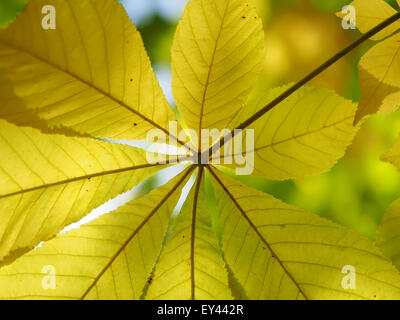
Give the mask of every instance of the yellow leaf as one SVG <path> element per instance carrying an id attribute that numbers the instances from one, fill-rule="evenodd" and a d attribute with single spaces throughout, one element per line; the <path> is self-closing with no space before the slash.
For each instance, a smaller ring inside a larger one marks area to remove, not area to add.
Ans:
<path id="1" fill-rule="evenodd" d="M 185 299 L 192 300 L 196 299 L 205 300 L 214 299 L 218 300 L 233 299 L 228 284 L 228 274 L 221 255 L 216 234 L 212 227 L 211 215 L 207 207 L 204 189 L 204 178 L 202 173 L 203 169 L 200 169 L 200 173 L 197 179 L 196 186 L 189 195 L 175 224 L 173 232 L 167 241 L 156 267 L 154 277 L 146 295 L 146 299 L 178 300 Z"/>
<path id="2" fill-rule="evenodd" d="M 78 132 L 100 137 L 131 140 L 145 138 L 148 131 L 156 127 L 168 133 L 168 121 L 175 119 L 172 110 L 167 104 L 153 72 L 139 33 L 132 24 L 124 9 L 117 1 L 97 0 L 82 1 L 78 0 L 31 0 L 24 12 L 6 30 L 0 30 L 0 68 L 5 77 L 12 83 L 16 97 L 22 99 L 28 108 L 34 110 L 39 118 L 46 121 L 49 127 L 68 126 Z M 42 20 L 45 16 L 42 12 L 42 7 L 54 6 L 56 14 L 56 30 L 47 30 L 42 28 Z M 12 105 L 5 95 L 9 91 L 3 81 L 0 85 L 0 102 L 10 115 L 14 112 Z M 24 119 L 24 125 L 34 126 L 43 129 L 42 124 Z"/>
<path id="3" fill-rule="evenodd" d="M 250 299 L 400 299 L 400 275 L 388 259 L 382 255 L 370 240 L 346 228 L 298 208 L 285 204 L 269 195 L 250 188 L 213 169 L 214 185 L 220 224 L 222 228 L 222 251 L 227 263 Z M 342 272 L 344 266 L 352 266 L 355 271 L 355 288 L 343 288 L 343 279 L 347 274 Z"/>
<path id="4" fill-rule="evenodd" d="M 0 266 L 10 263 L 22 254 L 36 246 L 39 242 L 53 237 L 67 225 L 80 219 L 92 210 L 112 198 L 132 188 L 155 172 L 160 167 L 147 163 L 144 151 L 130 147 L 113 144 L 88 138 L 75 138 L 58 135 L 46 135 L 33 128 L 19 128 L 0 119 Z"/>
<path id="5" fill-rule="evenodd" d="M 200 132 L 202 128 L 211 128 L 220 129 L 231 128 L 231 120 L 240 109 L 256 80 L 264 54 L 264 37 L 261 20 L 251 6 L 243 0 L 197 0 L 188 3 L 182 19 L 177 28 L 172 49 L 172 57 L 173 93 L 180 112 L 189 128 L 195 130 L 199 140 L 193 139 L 196 146 L 201 138 Z"/>
<path id="6" fill-rule="evenodd" d="M 41 128 L 42 133 L 58 133 L 70 136 L 80 136 L 80 134 L 72 129 L 62 126 L 55 128 L 49 128 L 45 120 L 39 118 L 35 111 L 35 110 L 27 108 L 23 100 L 15 96 L 13 92 L 13 88 L 11 84 L 7 79 L 4 74 L 0 73 L 0 85 L 2 88 L 1 94 L 2 94 L 1 98 L 2 104 L 0 108 L 0 119 L 4 119 L 8 121 L 17 125 L 24 126 L 28 123 L 32 124 L 34 123 L 36 127 Z"/>
<path id="7" fill-rule="evenodd" d="M 323 88 L 311 87 L 303 87 L 248 127 L 254 130 L 254 147 L 244 147 L 243 153 L 247 153 L 248 159 L 254 156 L 254 170 L 252 174 L 278 180 L 298 178 L 319 174 L 327 171 L 343 156 L 346 148 L 352 141 L 357 129 L 352 126 L 356 104 L 340 97 L 332 91 Z M 236 126 L 267 104 L 289 87 L 283 87 L 270 90 L 264 86 L 259 86 L 252 93 L 247 103 L 234 121 Z M 224 158 L 232 158 L 230 151 L 225 148 L 219 153 Z M 246 135 L 243 133 L 243 146 L 245 146 Z M 222 159 L 220 164 L 224 164 L 224 160 Z"/>
<path id="8" fill-rule="evenodd" d="M 262 299 L 373 299 L 400 298 L 400 275 L 391 263 L 371 241 L 352 231 L 247 187 L 204 164 L 196 164 L 163 186 L 77 229 L 63 234 L 59 231 L 109 199 L 131 188 L 163 166 L 146 162 L 146 152 L 92 138 L 96 136 L 118 139 L 144 139 L 149 130 L 156 128 L 168 134 L 168 122 L 174 118 L 155 79 L 140 36 L 116 0 L 32 0 L 22 15 L 7 30 L 0 30 L 0 119 L 0 176 L 0 299 L 226 299 L 239 298 Z M 255 145 L 249 146 L 245 133 L 242 145 L 249 148 L 233 156 L 254 155 L 255 161 L 245 158 L 255 169 L 254 174 L 273 179 L 299 178 L 328 171 L 344 153 L 357 129 L 352 126 L 356 105 L 325 89 L 303 87 L 266 114 L 255 119 L 253 115 L 288 88 L 269 89 L 259 84 L 253 89 L 263 57 L 263 35 L 261 21 L 245 0 L 192 0 L 189 4 L 179 25 L 173 46 L 173 88 L 178 107 L 190 128 L 200 137 L 200 129 L 234 129 L 248 119 L 255 120 L 247 129 L 254 129 Z M 182 189 L 190 174 L 197 166 L 197 180 L 177 218 L 170 219 Z M 393 109 L 398 92 L 382 87 L 371 100 L 384 104 L 380 113 Z M 41 23 L 43 5 L 55 6 L 57 17 L 56 29 L 44 30 Z M 382 68 L 367 61 L 366 74 L 375 81 Z M 382 83 L 391 87 L 397 85 L 395 74 L 390 70 Z M 205 173 L 210 169 L 216 197 L 211 200 L 209 180 L 205 185 Z M 48 135 L 30 127 L 36 127 L 45 132 L 53 131 L 64 135 Z M 383 42 L 382 47 L 389 52 L 392 47 Z M 192 141 L 201 145 L 209 143 L 200 139 Z M 42 247 L 33 249 L 40 241 L 45 241 Z M 356 273 L 346 274 L 349 266 Z M 227 143 L 221 151 L 230 150 Z"/>
<path id="9" fill-rule="evenodd" d="M 381 23 L 396 13 L 396 10 L 383 0 L 355 0 L 348 5 L 355 7 L 356 19 L 356 26 L 360 32 L 365 33 Z M 380 40 L 387 37 L 400 28 L 400 22 L 396 22 L 381 31 L 370 39 L 376 40 Z M 337 14 L 340 18 L 344 18 L 347 14 L 341 13 L 341 12 Z"/>
<path id="10" fill-rule="evenodd" d="M 359 68 L 359 77 L 361 89 L 361 94 L 362 92 L 360 103 L 356 113 L 355 121 L 353 122 L 357 123 L 364 117 L 368 115 L 377 113 L 382 114 L 388 114 L 394 111 L 399 107 L 400 91 L 400 87 L 394 87 L 384 83 L 373 76 L 360 65 Z"/>
<path id="11" fill-rule="evenodd" d="M 360 66 L 367 71 L 378 80 L 384 84 L 400 88 L 400 78 L 398 73 L 400 69 L 400 34 L 397 34 L 379 43 L 369 50 L 360 60 Z"/>
<path id="12" fill-rule="evenodd" d="M 9 266 L 3 267 L 0 271 L 0 299 L 139 299 L 142 294 L 160 251 L 167 228 L 170 215 L 179 197 L 181 189 L 191 170 L 187 170 L 163 186 L 154 190 L 147 195 L 134 200 L 112 212 L 105 215 L 75 230 L 70 231 L 47 242 L 40 248 L 26 254 Z M 51 290 L 46 286 L 51 285 L 50 277 L 43 268 L 46 266 L 55 272 L 54 279 L 55 288 Z"/>
<path id="13" fill-rule="evenodd" d="M 364 117 L 370 114 L 379 113 L 387 114 L 396 110 L 399 106 L 398 98 L 400 93 L 400 81 L 398 75 L 400 68 L 400 34 L 397 33 L 392 36 L 382 41 L 370 49 L 361 59 L 359 65 L 359 75 L 362 94 L 360 104 L 355 117 L 355 123 L 357 123 Z M 396 11 L 383 1 L 355 1 L 358 3 L 362 3 L 361 7 L 356 9 L 359 11 L 365 9 L 363 6 L 367 6 L 369 11 L 363 13 L 365 16 L 374 17 L 373 12 L 384 20 L 396 12 Z M 400 23 L 396 22 L 379 33 L 377 39 L 379 40 L 388 36 L 400 28 Z M 374 10 L 374 3 L 379 2 Z M 386 15 L 382 14 L 385 10 Z"/>
<path id="14" fill-rule="evenodd" d="M 400 139 L 398 139 L 392 149 L 385 153 L 381 156 L 381 160 L 384 161 L 388 162 L 392 164 L 399 170 L 400 170 Z"/>

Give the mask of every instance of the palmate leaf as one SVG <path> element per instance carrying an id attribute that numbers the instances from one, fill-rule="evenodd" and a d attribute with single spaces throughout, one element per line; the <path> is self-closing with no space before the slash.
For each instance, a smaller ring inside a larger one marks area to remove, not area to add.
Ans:
<path id="1" fill-rule="evenodd" d="M 148 129 L 158 128 L 167 133 L 167 123 L 174 118 L 160 91 L 138 33 L 131 24 L 121 6 L 113 0 L 48 0 L 32 0 L 23 14 L 7 29 L 0 32 L 0 117 L 19 126 L 1 120 L 0 131 L 4 137 L 0 142 L 1 159 L 0 234 L 0 249 L 4 256 L 0 269 L 0 299 L 230 299 L 240 296 L 252 299 L 363 299 L 400 298 L 400 275 L 388 259 L 368 240 L 352 231 L 243 185 L 206 164 L 195 164 L 163 186 L 75 230 L 56 235 L 60 229 L 110 198 L 131 188 L 161 167 L 148 163 L 145 152 L 78 135 L 125 139 L 145 138 Z M 255 130 L 256 146 L 255 174 L 275 179 L 299 178 L 328 171 L 343 154 L 357 130 L 351 126 L 356 106 L 325 89 L 304 87 L 268 113 L 258 115 L 250 125 L 247 120 L 286 89 L 280 88 L 267 91 L 258 86 L 247 99 L 254 83 L 263 53 L 263 35 L 260 20 L 245 0 L 195 0 L 190 2 L 179 25 L 173 47 L 173 88 L 178 107 L 189 127 L 198 133 L 201 128 L 218 129 L 250 128 Z M 54 5 L 57 11 L 57 30 L 44 31 L 31 21 L 41 20 L 41 6 Z M 176 219 L 170 217 L 191 172 L 196 172 L 196 182 Z M 357 287 L 348 291 L 342 287 L 342 267 L 349 264 L 356 268 Z M 45 266 L 54 267 L 57 286 L 49 291 L 43 286 Z M 211 180 L 216 200 L 215 208 L 209 204 L 205 184 L 206 177 Z M 63 133 L 67 136 L 45 134 L 26 126 Z M 28 39 L 26 31 L 29 25 L 33 35 Z M 41 247 L 31 250 L 39 241 L 45 241 Z"/>
<path id="2" fill-rule="evenodd" d="M 205 204 L 202 181 L 198 180 L 176 222 L 176 226 L 157 259 L 167 224 L 168 217 L 175 203 L 188 171 L 162 187 L 91 223 L 48 242 L 42 247 L 22 257 L 11 265 L 0 270 L 0 296 L 7 299 L 35 298 L 102 299 L 137 299 L 145 292 L 145 299 L 231 299 L 231 294 L 228 285 L 228 276 L 223 257 L 242 286 L 250 299 L 380 299 L 400 297 L 400 277 L 388 259 L 384 257 L 371 241 L 345 228 L 292 206 L 286 205 L 270 196 L 254 190 L 212 169 L 220 223 L 222 227 L 222 248 L 218 247 L 218 238 L 212 227 L 210 212 Z M 341 268 L 348 263 L 357 269 L 357 289 L 343 290 Z M 43 278 L 42 267 L 51 264 L 57 271 L 57 290 L 44 290 L 41 285 Z M 146 281 L 149 285 L 144 292 Z"/>
<path id="3" fill-rule="evenodd" d="M 398 75 L 400 64 L 400 36 L 398 33 L 392 34 L 400 29 L 400 23 L 396 22 L 386 28 L 373 37 L 374 40 L 383 40 L 368 51 L 361 59 L 359 65 L 359 74 L 362 97 L 355 118 L 356 123 L 366 116 L 371 114 L 380 113 L 386 114 L 395 110 L 400 106 L 398 98 L 400 97 L 400 83 Z M 383 0 L 375 0 L 369 1 L 357 0 L 350 3 L 356 10 L 356 24 L 359 30 L 364 33 L 378 24 L 396 13 L 396 10 Z"/>
<path id="4" fill-rule="evenodd" d="M 388 162 L 392 164 L 399 170 L 400 170 L 400 139 L 397 139 L 396 143 L 395 144 L 392 148 L 392 149 L 385 153 L 381 156 L 381 160 L 384 161 Z"/>
<path id="5" fill-rule="evenodd" d="M 13 84 L 15 96 L 24 101 L 28 109 L 34 109 L 39 119 L 44 119 L 49 127 L 68 126 L 78 132 L 100 137 L 119 139 L 143 139 L 151 128 L 158 128 L 167 132 L 169 120 L 174 120 L 173 110 L 167 104 L 153 72 L 139 33 L 135 28 L 121 5 L 115 1 L 97 0 L 68 0 L 36 0 L 29 2 L 24 12 L 6 30 L 0 30 L 0 69 L 4 77 Z M 43 18 L 42 7 L 47 5 L 54 5 L 57 15 L 55 30 L 43 30 L 41 22 Z M 17 111 L 5 94 L 9 91 L 7 82 L 1 82 L 0 87 L 0 102 L 3 107 L 2 114 L 11 115 Z M 42 123 L 25 120 L 23 113 L 16 115 L 21 123 L 43 129 Z"/>
<path id="6" fill-rule="evenodd" d="M 18 256 L 34 247 L 40 242 L 54 236 L 66 226 L 80 219 L 85 215 L 108 200 L 132 188 L 158 170 L 159 166 L 149 164 L 146 159 L 145 151 L 86 138 L 75 138 L 58 135 L 45 135 L 33 128 L 19 128 L 0 119 L 0 266 L 10 263 Z"/>

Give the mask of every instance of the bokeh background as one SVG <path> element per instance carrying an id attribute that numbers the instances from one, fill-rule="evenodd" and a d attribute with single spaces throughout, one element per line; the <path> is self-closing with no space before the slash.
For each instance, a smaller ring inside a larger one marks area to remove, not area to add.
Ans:
<path id="1" fill-rule="evenodd" d="M 298 206 L 354 229 L 373 239 L 381 219 L 390 204 L 400 196 L 400 175 L 392 165 L 380 161 L 380 155 L 391 148 L 398 136 L 400 129 L 400 111 L 385 116 L 381 115 L 372 116 L 365 121 L 344 158 L 339 161 L 331 171 L 325 174 L 301 180 L 277 182 L 247 176 L 239 178 L 243 182 L 260 190 L 267 192 L 284 201 Z M 338 51 L 359 37 L 360 33 L 356 30 L 344 30 L 341 26 L 341 20 L 334 15 L 351 0 L 250 0 L 264 21 L 266 53 L 262 77 L 271 87 L 298 80 Z M 170 103 L 174 105 L 171 89 L 170 50 L 176 25 L 188 0 L 121 0 L 132 20 L 140 31 L 160 83 Z M 375 43 L 371 41 L 366 43 L 316 78 L 311 84 L 333 89 L 339 94 L 356 102 L 360 100 L 360 90 L 358 82 L 357 65 L 359 58 Z M 5 27 L 24 7 L 28 0 L 0 0 L 0 27 Z M 146 184 L 147 189 L 154 187 L 162 182 L 156 177 Z M 396 9 L 396 0 L 387 0 Z"/>

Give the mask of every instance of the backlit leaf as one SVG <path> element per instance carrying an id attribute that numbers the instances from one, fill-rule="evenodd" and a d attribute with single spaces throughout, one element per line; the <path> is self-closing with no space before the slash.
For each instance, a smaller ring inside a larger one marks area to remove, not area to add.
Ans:
<path id="1" fill-rule="evenodd" d="M 173 92 L 179 109 L 188 127 L 196 131 L 200 139 L 199 131 L 203 128 L 211 128 L 222 129 L 231 127 L 231 120 L 240 109 L 257 78 L 264 53 L 264 35 L 261 20 L 251 6 L 243 0 L 199 0 L 197 1 L 189 2 L 182 19 L 177 28 L 172 49 Z"/>
<path id="2" fill-rule="evenodd" d="M 30 1 L 24 12 L 6 30 L 0 30 L 0 70 L 13 85 L 15 95 L 24 101 L 27 107 L 34 110 L 39 118 L 45 120 L 49 127 L 68 126 L 76 131 L 94 136 L 118 139 L 144 139 L 149 129 L 158 128 L 167 132 L 169 120 L 174 120 L 174 116 L 164 97 L 153 72 L 139 33 L 135 28 L 121 5 L 114 1 L 94 0 L 36 0 Z M 55 6 L 56 14 L 56 30 L 46 30 L 42 28 L 42 8 L 49 5 Z M 5 95 L 8 91 L 7 82 L 1 82 L 0 87 L 0 102 L 8 114 L 15 112 L 9 99 Z M 44 129 L 42 124 L 24 119 L 24 124 Z M 19 114 L 20 121 L 25 115 Z"/>
<path id="3" fill-rule="evenodd" d="M 253 123 L 246 129 L 254 129 L 254 148 L 243 147 L 248 154 L 254 152 L 254 174 L 272 179 L 280 180 L 294 178 L 300 178 L 325 172 L 329 170 L 344 153 L 347 147 L 351 143 L 357 129 L 352 126 L 356 105 L 327 89 L 312 87 L 304 87 L 269 112 L 263 117 Z M 235 124 L 237 125 L 263 107 L 285 90 L 287 87 L 278 88 L 270 90 L 260 85 L 253 93 L 240 113 L 235 119 Z M 219 153 L 225 158 L 224 152 L 228 152 L 229 158 L 232 153 L 225 150 Z M 243 134 L 243 141 L 247 138 Z"/>
<path id="4" fill-rule="evenodd" d="M 54 236 L 66 226 L 80 219 L 92 210 L 112 198 L 132 188 L 155 172 L 158 167 L 147 163 L 144 151 L 133 148 L 87 138 L 75 138 L 58 135 L 45 135 L 35 129 L 17 127 L 0 119 L 0 266 L 11 262 L 20 255 L 36 246 L 39 242 Z"/>
<path id="5" fill-rule="evenodd" d="M 190 170 L 161 187 L 140 198 L 134 200 L 112 212 L 105 215 L 89 223 L 47 242 L 40 248 L 25 255 L 9 266 L 0 269 L 0 299 L 139 299 L 147 282 L 160 251 L 167 228 L 169 217 L 179 197 L 181 189 Z M 48 291 L 42 284 L 46 274 L 42 271 L 44 266 L 51 266 L 56 272 L 56 288 Z"/>
<path id="6" fill-rule="evenodd" d="M 269 195 L 250 188 L 213 169 L 215 179 L 214 183 L 220 223 L 223 229 L 222 250 L 228 264 L 250 299 L 371 299 L 400 298 L 400 276 L 389 260 L 383 256 L 370 240 L 350 230 L 298 208 L 287 205 Z M 356 289 L 344 289 L 342 285 L 343 274 L 341 269 L 348 264 L 356 269 Z"/>
<path id="7" fill-rule="evenodd" d="M 145 299 L 198 299 L 202 300 L 215 299 L 233 299 L 228 284 L 228 274 L 218 246 L 218 239 L 212 227 L 211 215 L 207 207 L 204 190 L 204 177 L 200 171 L 196 186 L 189 195 L 177 221 L 172 234 L 167 241 L 165 247 L 155 268 L 154 276 Z"/>
<path id="8" fill-rule="evenodd" d="M 23 100 L 15 96 L 12 85 L 7 79 L 4 74 L 0 72 L 0 86 L 2 86 L 2 97 L 0 98 L 2 102 L 2 106 L 0 109 L 0 119 L 4 119 L 10 122 L 20 126 L 26 126 L 34 123 L 36 127 L 40 128 L 42 132 L 47 133 L 58 133 L 70 136 L 79 136 L 82 135 L 72 129 L 62 126 L 55 128 L 50 128 L 45 120 L 39 118 L 36 112 L 32 109 L 28 109 L 26 105 Z"/>
<path id="9" fill-rule="evenodd" d="M 399 107 L 400 87 L 395 87 L 384 83 L 373 76 L 360 65 L 359 68 L 359 76 L 362 94 L 358 110 L 355 118 L 355 122 L 358 122 L 366 115 L 378 113 L 381 114 L 388 114 L 394 111 Z"/>
<path id="10" fill-rule="evenodd" d="M 356 117 L 357 122 L 361 120 L 365 115 L 377 113 L 388 113 L 397 109 L 400 105 L 398 98 L 400 94 L 400 82 L 398 74 L 400 66 L 400 34 L 397 34 L 377 44 L 371 49 L 361 58 L 359 66 L 361 91 L 362 95 Z"/>
<path id="11" fill-rule="evenodd" d="M 400 200 L 396 200 L 390 207 L 384 216 L 381 222 L 377 235 L 377 245 L 387 257 L 391 259 L 396 267 L 400 270 Z"/>

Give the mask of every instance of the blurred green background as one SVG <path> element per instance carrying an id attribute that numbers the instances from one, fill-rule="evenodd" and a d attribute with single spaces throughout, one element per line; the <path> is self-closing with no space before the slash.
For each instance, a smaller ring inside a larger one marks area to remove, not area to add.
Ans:
<path id="1" fill-rule="evenodd" d="M 380 155 L 391 148 L 398 136 L 400 125 L 400 111 L 386 116 L 379 115 L 371 117 L 365 121 L 356 137 L 353 145 L 348 149 L 346 154 L 331 171 L 325 174 L 297 181 L 276 182 L 248 176 L 240 177 L 243 182 L 260 190 L 270 193 L 284 201 L 301 207 L 349 227 L 355 229 L 373 239 L 381 219 L 391 202 L 400 197 L 400 176 L 394 167 L 379 160 Z M 265 31 L 266 53 L 264 68 L 262 74 L 263 80 L 272 87 L 280 84 L 298 80 L 338 51 L 360 36 L 359 31 L 342 29 L 340 20 L 334 14 L 351 1 L 347 0 L 250 0 L 256 8 L 263 20 Z M 187 1 L 183 0 L 121 0 L 130 16 L 141 32 L 158 78 L 170 102 L 174 104 L 171 92 L 170 49 L 177 22 Z M 360 97 L 357 69 L 358 59 L 375 43 L 371 41 L 366 43 L 315 79 L 311 84 L 331 88 L 343 96 L 357 102 Z M 27 0 L 0 0 L 0 27 L 5 26 L 22 10 Z M 387 1 L 396 8 L 396 1 Z"/>

